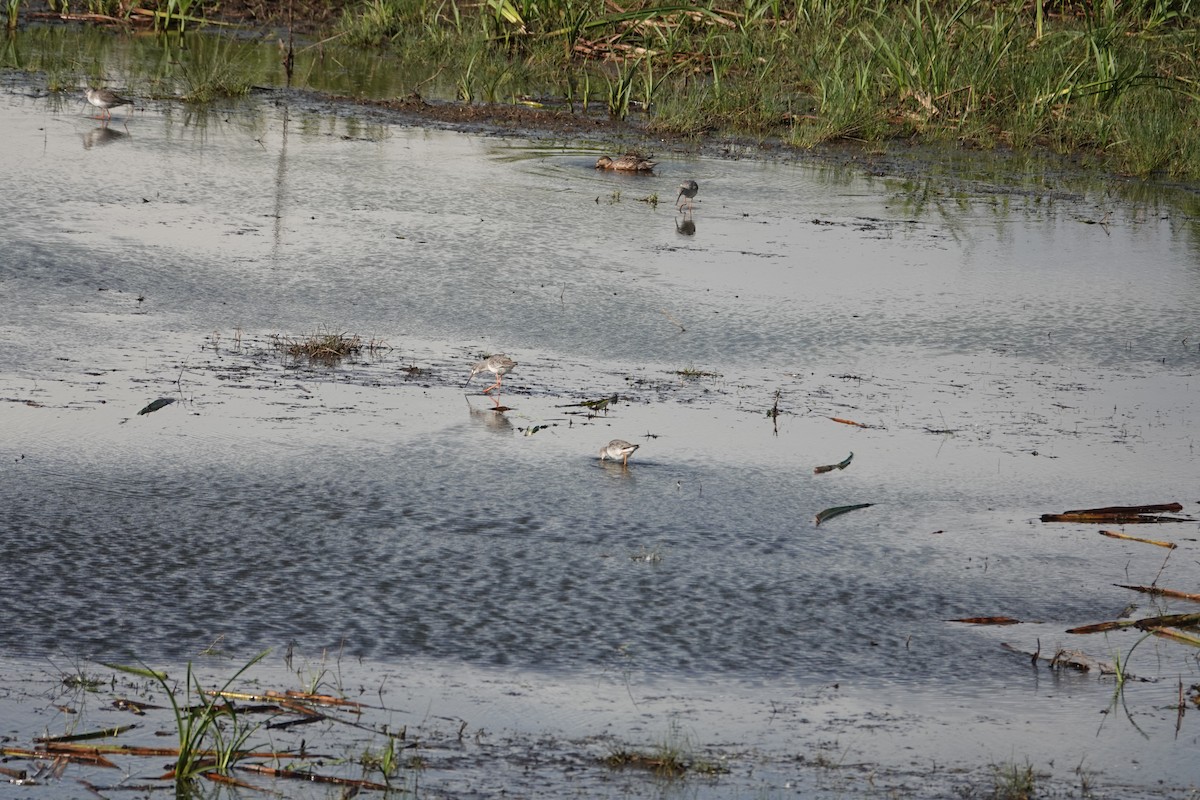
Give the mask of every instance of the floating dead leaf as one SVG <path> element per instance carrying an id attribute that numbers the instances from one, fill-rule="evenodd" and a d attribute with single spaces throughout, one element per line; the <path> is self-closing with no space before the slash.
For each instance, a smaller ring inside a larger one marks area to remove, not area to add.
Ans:
<path id="1" fill-rule="evenodd" d="M 1134 536 L 1114 531 L 1100 530 L 1099 534 L 1107 537 L 1139 542 L 1170 549 L 1174 549 L 1178 546 L 1175 543 L 1149 539 Z"/>
<path id="2" fill-rule="evenodd" d="M 288 690 L 284 693 L 288 698 L 305 700 L 322 705 L 328 705 L 345 707 L 355 709 L 362 709 L 366 707 L 363 703 L 331 695 L 309 693 L 292 690 Z M 268 695 L 273 696 L 275 692 L 269 692 Z"/>
<path id="3" fill-rule="evenodd" d="M 844 418 L 836 417 L 829 417 L 830 420 L 842 424 L 863 428 L 868 428 L 868 425 Z"/>
<path id="4" fill-rule="evenodd" d="M 1123 620 L 1109 621 L 1068 629 L 1065 633 L 1078 634 L 1087 634 L 1128 628 L 1132 627 L 1142 630 L 1150 631 L 1167 627 L 1191 627 L 1200 625 L 1200 612 L 1199 613 L 1181 614 L 1164 615 L 1133 620 Z"/>
<path id="5" fill-rule="evenodd" d="M 138 415 L 143 415 L 151 413 L 161 409 L 175 402 L 176 398 L 166 397 L 158 398 L 147 405 L 138 412 Z"/>
<path id="6" fill-rule="evenodd" d="M 1196 648 L 1200 648 L 1200 637 L 1191 636 L 1187 633 L 1180 631 L 1173 631 L 1168 627 L 1160 627 L 1150 632 L 1156 636 L 1171 640 L 1183 644 L 1189 644 Z"/>
<path id="7" fill-rule="evenodd" d="M 134 724 L 130 724 L 113 728 L 102 729 L 95 731 L 70 735 L 47 737 L 39 737 L 34 739 L 35 742 L 42 743 L 64 743 L 102 738 L 111 738 L 117 736 L 138 726 Z"/>
<path id="8" fill-rule="evenodd" d="M 951 622 L 985 625 L 1007 625 L 1020 624 L 1021 620 L 1005 616 L 985 616 L 981 617 L 974 617 L 951 619 L 947 621 Z"/>
<path id="9" fill-rule="evenodd" d="M 1167 597 L 1182 599 L 1194 602 L 1200 602 L 1200 594 L 1182 592 L 1153 586 L 1146 586 L 1115 584 L 1118 587 L 1149 594 Z"/>
<path id="10" fill-rule="evenodd" d="M 211 771 L 203 774 L 205 778 L 212 782 L 256 791 L 260 788 L 231 776 L 222 774 L 215 771 Z"/>
<path id="11" fill-rule="evenodd" d="M 583 408 L 587 408 L 594 411 L 606 411 L 609 405 L 618 402 L 619 398 L 617 394 L 614 394 L 609 397 L 593 400 L 582 401 L 578 403 L 566 404 L 558 407 L 567 408 L 572 408 L 576 407 Z"/>
<path id="12" fill-rule="evenodd" d="M 1177 502 L 1172 503 L 1129 506 L 1113 506 L 1089 509 L 1079 509 L 1062 512 L 1068 514 L 1107 514 L 1111 515 L 1157 513 L 1176 513 L 1182 511 L 1183 506 Z"/>
<path id="13" fill-rule="evenodd" d="M 1103 632 L 1127 628 L 1133 626 L 1132 620 L 1119 620 L 1117 621 L 1110 621 L 1081 626 L 1066 630 L 1066 633 L 1075 634 L 1087 634 Z"/>
<path id="14" fill-rule="evenodd" d="M 842 461 L 836 464 L 819 466 L 814 468 L 814 474 L 821 474 L 836 470 L 843 470 L 850 464 L 853 458 L 853 452 L 850 452 L 849 456 Z"/>
<path id="15" fill-rule="evenodd" d="M 92 747 L 85 748 L 67 744 L 52 745 L 48 745 L 43 749 L 34 750 L 14 747 L 0 747 L 0 755 L 38 759 L 62 758 L 75 762 L 84 763 L 100 767 L 117 768 L 116 764 L 107 759 L 98 748 Z"/>
<path id="16" fill-rule="evenodd" d="M 815 526 L 819 526 L 823 522 L 846 513 L 872 506 L 873 503 L 855 504 L 828 508 L 818 513 L 815 518 Z"/>
<path id="17" fill-rule="evenodd" d="M 327 776 L 305 771 L 284 769 L 255 764 L 238 764 L 237 769 L 278 778 L 285 778 L 346 786 L 375 791 L 388 791 L 389 787 L 379 784 L 364 780 Z"/>
<path id="18" fill-rule="evenodd" d="M 1040 518 L 1042 522 L 1068 522 L 1134 524 L 1172 522 L 1190 522 L 1195 520 L 1184 517 L 1166 517 L 1160 515 L 1168 513 L 1177 513 L 1183 510 L 1180 503 L 1167 503 L 1132 506 L 1115 506 L 1087 509 L 1068 510 L 1059 514 L 1043 514 Z"/>
<path id="19" fill-rule="evenodd" d="M 1200 647 L 1200 637 L 1193 636 L 1185 633 L 1168 628 L 1163 628 L 1150 631 L 1153 635 L 1190 645 L 1194 647 Z"/>

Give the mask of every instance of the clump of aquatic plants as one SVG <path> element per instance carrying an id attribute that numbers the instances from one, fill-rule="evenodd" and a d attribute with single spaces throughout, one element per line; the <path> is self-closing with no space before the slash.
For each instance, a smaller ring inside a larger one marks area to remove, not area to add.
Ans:
<path id="1" fill-rule="evenodd" d="M 238 48 L 236 42 L 216 37 L 202 36 L 189 39 L 185 60 L 181 62 L 181 70 L 179 74 L 183 84 L 183 101 L 195 104 L 207 104 L 219 99 L 244 97 L 249 93 L 251 85 L 237 55 L 245 51 Z"/>
<path id="2" fill-rule="evenodd" d="M 247 753 L 246 742 L 258 727 L 244 724 L 239 718 L 235 705 L 229 701 L 218 701 L 233 682 L 247 670 L 266 657 L 269 651 L 263 651 L 241 667 L 215 692 L 205 692 L 189 661 L 182 687 L 172 683 L 166 673 L 141 666 L 105 664 L 113 669 L 153 681 L 165 692 L 173 710 L 178 741 L 178 754 L 172 772 L 177 796 L 186 796 L 197 779 L 209 773 L 227 775 L 232 767 Z"/>
<path id="3" fill-rule="evenodd" d="M 993 784 L 993 792 L 992 797 L 996 800 L 1032 800 L 1036 795 L 1037 782 L 1035 773 L 1031 765 L 1027 763 L 1023 765 L 1013 763 L 994 767 Z"/>
<path id="4" fill-rule="evenodd" d="M 705 775 L 714 775 L 729 772 L 725 765 L 695 755 L 695 748 L 690 737 L 673 722 L 664 738 L 646 751 L 616 747 L 603 759 L 605 764 L 614 768 L 624 768 L 628 767 L 646 769 L 658 776 L 666 778 L 681 778 L 690 773 Z"/>
<path id="5" fill-rule="evenodd" d="M 335 361 L 361 353 L 364 348 L 361 336 L 339 332 L 319 331 L 306 337 L 300 338 L 292 338 L 274 334 L 269 337 L 275 349 L 293 357 L 307 357 L 314 360 Z M 380 344 L 372 340 L 371 346 L 376 349 Z"/>
<path id="6" fill-rule="evenodd" d="M 721 377 L 720 373 L 714 371 L 704 370 L 691 365 L 675 371 L 676 374 L 685 379 L 716 378 Z"/>

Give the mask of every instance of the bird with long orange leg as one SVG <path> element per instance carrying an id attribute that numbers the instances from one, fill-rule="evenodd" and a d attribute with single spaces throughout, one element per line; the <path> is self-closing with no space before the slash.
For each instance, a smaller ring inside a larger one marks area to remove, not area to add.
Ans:
<path id="1" fill-rule="evenodd" d="M 629 457 L 641 446 L 619 439 L 614 439 L 601 448 L 599 456 L 602 462 L 606 459 L 611 459 L 614 461 L 621 460 L 623 467 L 627 467 Z"/>
<path id="2" fill-rule="evenodd" d="M 517 366 L 517 362 L 502 354 L 495 354 L 474 364 L 467 380 L 468 384 L 478 374 L 482 372 L 490 372 L 496 376 L 496 382 L 484 390 L 482 394 L 487 394 L 494 389 L 500 389 L 503 375 L 508 374 Z"/>

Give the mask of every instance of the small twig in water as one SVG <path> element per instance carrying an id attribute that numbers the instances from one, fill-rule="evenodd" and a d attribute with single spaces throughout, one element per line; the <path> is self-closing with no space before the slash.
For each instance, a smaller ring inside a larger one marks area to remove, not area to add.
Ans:
<path id="1" fill-rule="evenodd" d="M 661 313 L 672 323 L 679 327 L 681 333 L 686 332 L 686 328 L 676 319 L 669 313 L 664 309 L 660 309 Z"/>

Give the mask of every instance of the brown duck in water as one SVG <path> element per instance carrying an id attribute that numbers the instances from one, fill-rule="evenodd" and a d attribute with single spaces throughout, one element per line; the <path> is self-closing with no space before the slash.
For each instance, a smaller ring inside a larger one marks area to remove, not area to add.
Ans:
<path id="1" fill-rule="evenodd" d="M 633 154 L 627 154 L 612 158 L 606 155 L 599 158 L 596 163 L 596 169 L 604 169 L 635 172 L 648 172 L 653 170 L 657 162 L 652 161 Z"/>

